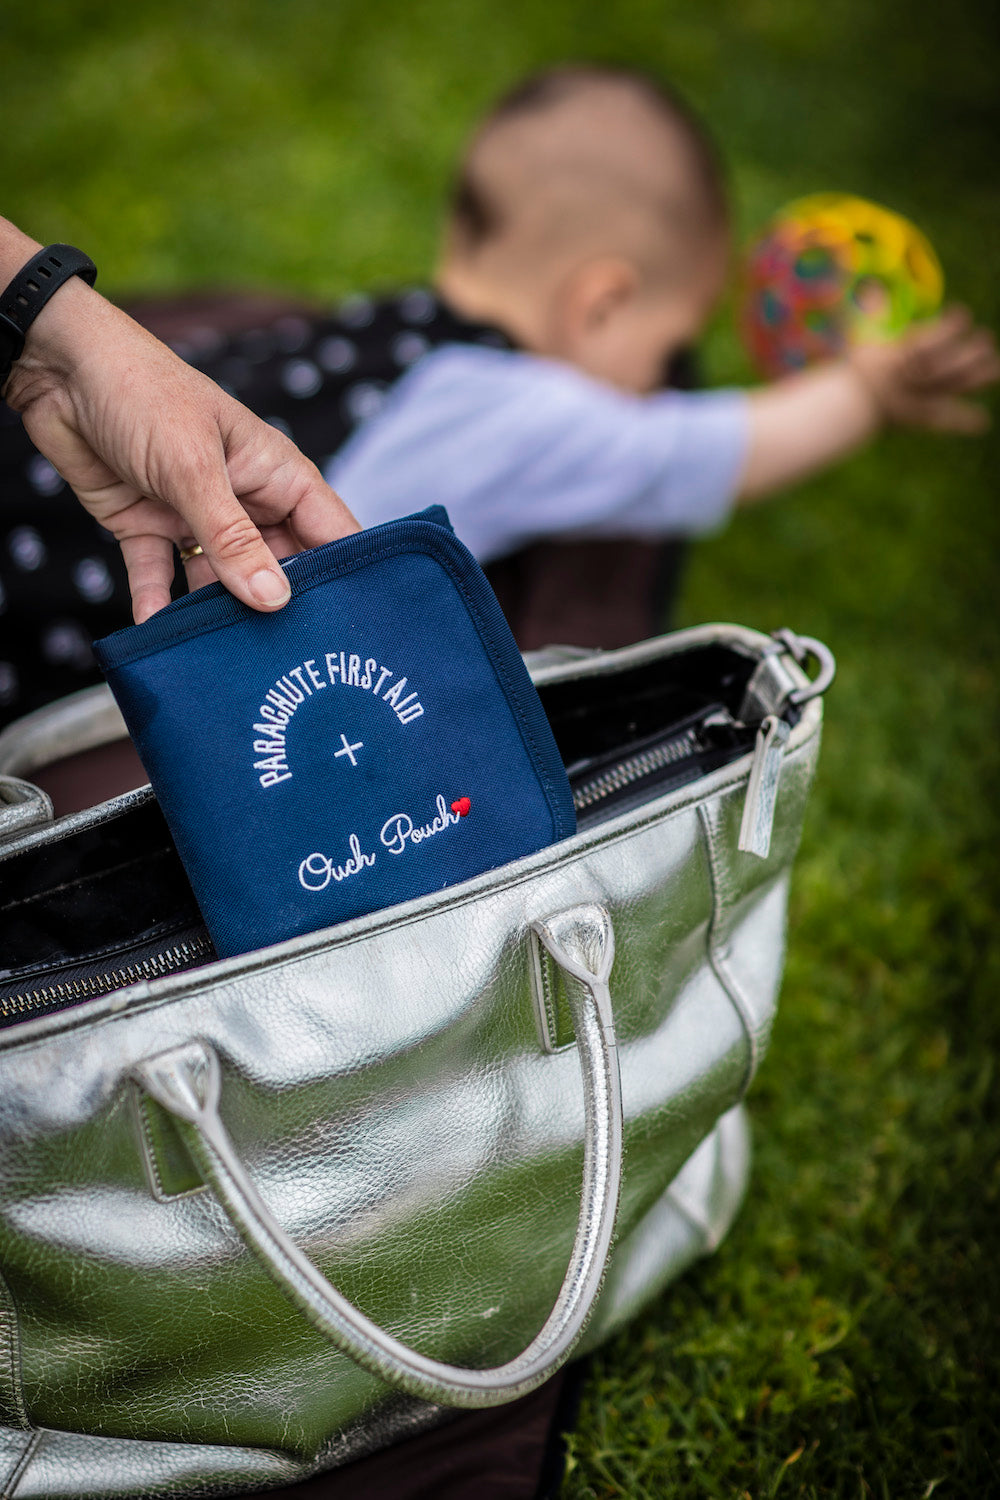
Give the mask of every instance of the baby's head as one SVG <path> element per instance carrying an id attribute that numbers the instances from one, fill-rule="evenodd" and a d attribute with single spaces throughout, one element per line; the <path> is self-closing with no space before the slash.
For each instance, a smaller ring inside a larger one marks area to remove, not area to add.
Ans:
<path id="1" fill-rule="evenodd" d="M 461 167 L 437 280 L 444 295 L 464 314 L 504 326 L 526 349 L 564 360 L 620 388 L 643 392 L 661 386 L 669 359 L 699 333 L 723 285 L 728 254 L 728 216 L 722 170 L 706 132 L 691 113 L 656 82 L 630 71 L 592 65 L 554 69 L 527 80 L 502 100 L 477 131 Z"/>

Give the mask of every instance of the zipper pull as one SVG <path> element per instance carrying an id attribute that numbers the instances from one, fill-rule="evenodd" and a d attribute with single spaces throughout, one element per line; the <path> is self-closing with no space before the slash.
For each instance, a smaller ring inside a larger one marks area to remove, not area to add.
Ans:
<path id="1" fill-rule="evenodd" d="M 790 726 L 783 718 L 773 714 L 763 719 L 759 727 L 745 800 L 738 842 L 739 849 L 765 859 L 769 853 L 775 810 L 785 748 L 791 731 Z"/>

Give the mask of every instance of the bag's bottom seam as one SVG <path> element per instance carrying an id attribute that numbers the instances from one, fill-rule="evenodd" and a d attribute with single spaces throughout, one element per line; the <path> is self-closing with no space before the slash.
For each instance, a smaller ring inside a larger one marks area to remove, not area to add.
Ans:
<path id="1" fill-rule="evenodd" d="M 699 1212 L 675 1187 L 671 1186 L 664 1195 L 673 1208 L 684 1218 L 701 1237 L 703 1242 L 701 1253 L 710 1254 L 721 1241 L 722 1235 L 714 1232 L 706 1217 Z"/>

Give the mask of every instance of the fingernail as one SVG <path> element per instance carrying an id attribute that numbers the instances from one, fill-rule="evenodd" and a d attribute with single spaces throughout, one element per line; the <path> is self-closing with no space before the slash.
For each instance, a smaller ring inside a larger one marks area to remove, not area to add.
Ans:
<path id="1" fill-rule="evenodd" d="M 283 573 L 270 570 L 260 570 L 249 579 L 250 590 L 256 600 L 264 607 L 274 608 L 285 604 L 290 596 L 290 587 Z"/>

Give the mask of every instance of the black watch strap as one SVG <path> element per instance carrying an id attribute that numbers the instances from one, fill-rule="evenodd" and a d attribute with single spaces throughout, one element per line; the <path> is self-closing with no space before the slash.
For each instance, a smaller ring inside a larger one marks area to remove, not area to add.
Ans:
<path id="1" fill-rule="evenodd" d="M 70 245 L 54 244 L 37 253 L 19 272 L 0 295 L 0 387 L 6 379 L 13 363 L 21 354 L 27 332 L 34 319 L 54 293 L 68 280 L 79 275 L 92 286 L 96 282 L 97 270 L 92 260 L 81 251 Z"/>

